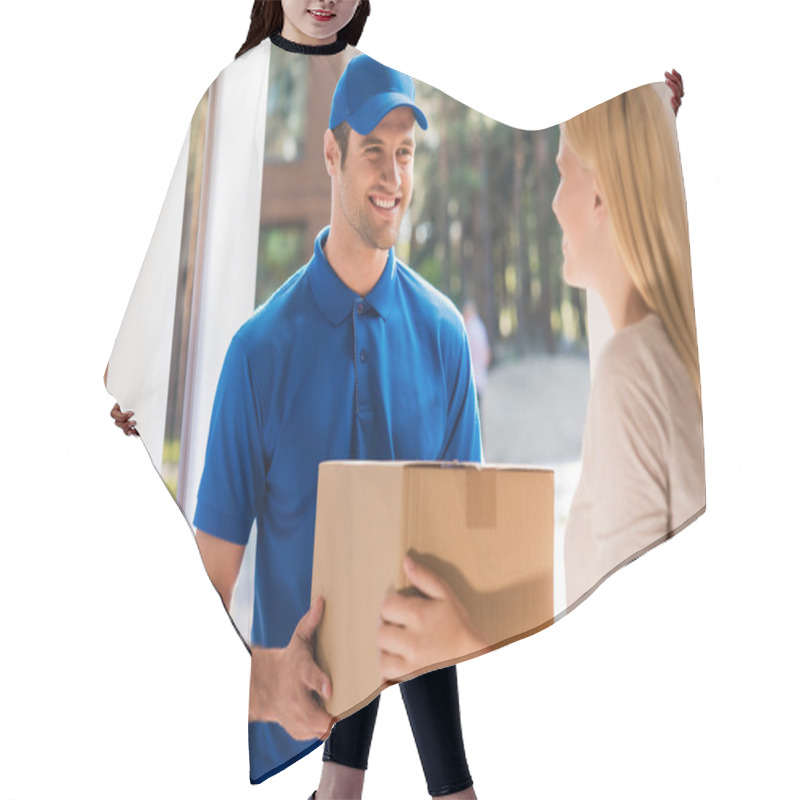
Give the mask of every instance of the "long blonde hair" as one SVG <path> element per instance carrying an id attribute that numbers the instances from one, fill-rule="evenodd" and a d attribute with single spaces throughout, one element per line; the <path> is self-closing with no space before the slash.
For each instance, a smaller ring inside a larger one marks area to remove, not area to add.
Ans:
<path id="1" fill-rule="evenodd" d="M 608 207 L 615 243 L 636 288 L 649 308 L 659 316 L 675 349 L 688 371 L 700 399 L 699 364 L 691 273 L 688 227 L 683 182 L 673 113 L 669 105 L 666 87 L 653 84 L 639 87 L 591 109 L 561 125 L 561 131 L 583 165 L 595 174 Z"/>

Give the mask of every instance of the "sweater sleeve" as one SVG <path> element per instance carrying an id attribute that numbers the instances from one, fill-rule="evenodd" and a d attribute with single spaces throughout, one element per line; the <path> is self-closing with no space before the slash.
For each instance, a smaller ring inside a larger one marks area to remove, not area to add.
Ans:
<path id="1" fill-rule="evenodd" d="M 601 360 L 591 391 L 585 432 L 581 481 L 575 496 L 566 531 L 566 560 L 568 599 L 572 603 L 610 573 L 665 537 L 669 526 L 669 417 L 652 369 L 613 341 Z"/>

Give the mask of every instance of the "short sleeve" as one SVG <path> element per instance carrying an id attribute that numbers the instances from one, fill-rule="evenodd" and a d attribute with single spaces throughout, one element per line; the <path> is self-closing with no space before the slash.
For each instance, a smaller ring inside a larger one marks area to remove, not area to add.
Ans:
<path id="1" fill-rule="evenodd" d="M 246 545 L 253 522 L 261 504 L 266 478 L 267 466 L 262 434 L 262 413 L 258 390 L 241 334 L 236 335 L 228 349 L 218 383 L 210 423 L 204 468 L 199 488 L 194 523 L 197 529 L 236 544 Z"/>

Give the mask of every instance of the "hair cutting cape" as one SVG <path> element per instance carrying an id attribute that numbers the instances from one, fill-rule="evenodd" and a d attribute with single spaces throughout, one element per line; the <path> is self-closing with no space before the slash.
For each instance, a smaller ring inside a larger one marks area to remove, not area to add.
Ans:
<path id="1" fill-rule="evenodd" d="M 564 283 L 561 273 L 561 231 L 552 213 L 558 128 L 532 132 L 507 127 L 418 82 L 416 100 L 431 126 L 417 132 L 414 195 L 394 255 L 466 312 L 466 329 L 451 303 L 437 299 L 459 337 L 472 339 L 485 461 L 530 464 L 555 473 L 555 487 L 540 486 L 539 505 L 519 506 L 517 521 L 538 515 L 511 558 L 495 557 L 510 539 L 490 537 L 510 499 L 477 482 L 485 470 L 464 470 L 447 510 L 457 535 L 451 562 L 433 553 L 430 560 L 474 614 L 511 610 L 515 627 L 483 630 L 495 647 L 543 628 L 589 594 L 610 573 L 685 526 L 705 509 L 702 427 L 698 395 L 658 313 L 613 334 L 601 303 Z M 280 429 L 297 398 L 279 396 L 295 387 L 304 364 L 291 361 L 287 337 L 249 341 L 245 368 L 235 371 L 232 339 L 258 313 L 272 315 L 314 253 L 316 237 L 330 221 L 331 185 L 321 150 L 334 88 L 354 48 L 327 55 L 292 52 L 267 39 L 223 70 L 197 107 L 110 359 L 107 388 L 125 409 L 134 409 L 142 442 L 187 520 L 198 527 L 198 492 L 203 481 L 216 515 L 205 515 L 206 532 L 248 546 L 230 613 L 246 641 L 282 648 L 311 601 L 317 462 L 362 456 L 388 460 L 394 452 L 319 450 L 299 436 L 294 446 L 270 452 L 270 431 Z M 324 545 L 335 564 L 313 564 L 314 581 L 326 568 L 326 612 L 318 635 L 326 640 L 326 665 L 338 660 L 339 685 L 351 674 L 367 675 L 333 714 L 341 717 L 363 705 L 382 689 L 373 656 L 381 595 L 402 583 L 401 558 L 408 546 L 423 560 L 429 552 L 424 537 L 377 547 L 374 559 L 359 552 L 345 534 L 338 545 Z M 251 781 L 260 782 L 309 752 L 319 741 L 295 741 L 277 724 L 250 724 Z M 296 488 L 306 507 L 294 509 L 296 530 L 274 530 L 272 478 L 308 450 L 314 460 L 308 485 Z M 394 402 L 412 424 L 427 414 L 431 387 L 422 386 Z M 372 536 L 394 535 L 401 511 L 373 505 L 368 514 Z M 349 491 L 348 502 L 370 504 L 374 489 L 367 491 L 357 482 L 333 484 L 333 505 Z M 359 412 L 355 397 L 328 397 L 321 385 L 316 402 L 341 404 L 345 428 Z M 359 379 L 355 315 L 343 328 L 352 346 L 342 364 Z M 461 400 L 477 424 L 471 366 L 466 357 Z M 376 601 L 368 586 L 379 556 L 392 562 Z M 537 564 L 539 593 L 522 592 L 526 556 Z M 226 449 L 228 436 L 264 437 L 244 452 Z M 480 443 L 447 456 L 480 461 Z M 244 483 L 253 485 L 243 508 L 233 499 Z M 205 458 L 213 430 L 218 430 L 214 465 Z M 404 454 L 413 461 L 439 457 L 435 451 Z M 347 622 L 366 612 L 366 632 Z M 310 418 L 307 436 L 327 437 Z M 395 309 L 385 326 L 398 324 L 404 311 Z M 666 88 L 653 85 L 668 112 Z M 249 393 L 249 406 L 230 397 Z M 435 381 L 451 391 L 447 374 Z"/>

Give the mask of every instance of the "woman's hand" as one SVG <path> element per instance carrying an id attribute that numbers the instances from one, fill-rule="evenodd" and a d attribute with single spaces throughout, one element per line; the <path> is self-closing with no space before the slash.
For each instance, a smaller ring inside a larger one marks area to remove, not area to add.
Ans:
<path id="1" fill-rule="evenodd" d="M 673 110 L 676 115 L 681 104 L 681 99 L 684 95 L 683 81 L 680 73 L 673 69 L 671 72 L 665 72 L 666 83 L 673 93 L 671 103 Z"/>
<path id="2" fill-rule="evenodd" d="M 117 402 L 112 408 L 110 415 L 114 420 L 116 426 L 122 430 L 126 436 L 135 435 L 133 436 L 140 436 L 136 427 L 136 420 L 133 419 L 134 411 L 123 412 Z"/>
<path id="3" fill-rule="evenodd" d="M 406 555 L 403 564 L 406 575 L 423 596 L 407 596 L 395 592 L 387 596 L 382 605 L 377 638 L 379 671 L 383 681 L 396 680 L 429 667 L 469 655 L 485 648 L 488 644 L 473 627 L 464 608 L 447 583 L 426 567 Z"/>

